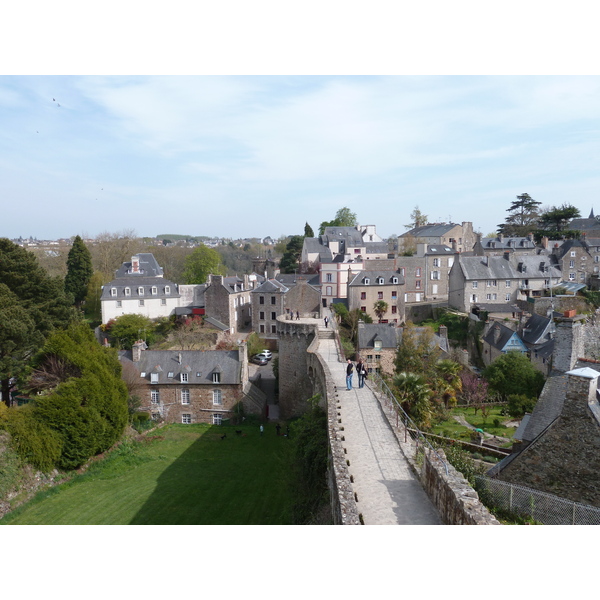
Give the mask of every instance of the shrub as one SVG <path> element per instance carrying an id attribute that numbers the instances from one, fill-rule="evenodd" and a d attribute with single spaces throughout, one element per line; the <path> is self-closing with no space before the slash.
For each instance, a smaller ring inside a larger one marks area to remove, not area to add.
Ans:
<path id="1" fill-rule="evenodd" d="M 530 398 L 525 395 L 511 394 L 508 398 L 507 410 L 509 415 L 514 418 L 522 418 L 526 413 L 530 413 L 533 409 L 536 403 L 536 399 Z"/>

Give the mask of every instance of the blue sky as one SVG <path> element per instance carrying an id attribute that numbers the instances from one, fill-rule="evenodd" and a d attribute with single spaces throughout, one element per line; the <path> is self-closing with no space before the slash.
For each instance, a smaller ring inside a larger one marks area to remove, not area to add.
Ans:
<path id="1" fill-rule="evenodd" d="M 600 148 L 600 78 L 596 76 L 0 76 L 0 188 L 4 204 L 0 236 L 51 238 L 133 229 L 141 237 L 167 233 L 232 237 L 273 236 L 302 233 L 306 220 L 315 229 L 344 205 L 357 214 L 360 224 L 375 224 L 383 236 L 402 233 L 416 204 L 433 221 L 473 221 L 474 227 L 488 234 L 506 217 L 506 209 L 516 195 L 526 192 L 547 206 L 570 201 L 586 216 L 592 207 L 600 213 L 598 159 Z"/>

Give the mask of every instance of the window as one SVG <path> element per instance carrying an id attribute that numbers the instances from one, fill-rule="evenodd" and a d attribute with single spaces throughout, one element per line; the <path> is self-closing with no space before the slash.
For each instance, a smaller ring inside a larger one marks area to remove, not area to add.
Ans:
<path id="1" fill-rule="evenodd" d="M 263 305 L 265 304 L 265 300 L 264 296 L 259 296 L 259 304 Z"/>
<path id="2" fill-rule="evenodd" d="M 173 379 L 174 375 L 174 372 L 168 372 L 168 377 L 169 379 Z"/>
<path id="3" fill-rule="evenodd" d="M 571 251 L 570 254 L 571 257 L 575 257 L 576 256 L 576 252 L 575 251 Z"/>
<path id="4" fill-rule="evenodd" d="M 415 300 L 416 302 L 420 302 L 421 300 L 421 295 L 422 297 L 421 293 L 416 293 L 415 296 Z"/>
<path id="5" fill-rule="evenodd" d="M 434 267 L 438 267 L 440 266 L 439 262 L 439 258 L 434 258 L 433 261 L 433 265 Z"/>
<path id="6" fill-rule="evenodd" d="M 575 266 L 575 261 L 571 260 L 569 263 L 569 267 L 572 268 L 576 267 Z"/>
<path id="7" fill-rule="evenodd" d="M 421 289 L 421 282 L 420 280 L 416 280 L 415 283 L 415 288 L 417 289 Z"/>
<path id="8" fill-rule="evenodd" d="M 505 301 L 509 302 L 511 299 L 511 294 L 509 293 L 507 293 L 505 297 Z"/>
<path id="9" fill-rule="evenodd" d="M 165 294 L 168 295 L 170 294 L 170 286 L 165 286 Z"/>
<path id="10" fill-rule="evenodd" d="M 189 404 L 190 402 L 190 390 L 188 389 L 185 389 L 181 390 L 181 403 L 184 404 Z"/>
<path id="11" fill-rule="evenodd" d="M 378 300 L 383 300 L 383 292 L 378 292 Z"/>
<path id="12" fill-rule="evenodd" d="M 131 291 L 129 287 L 126 287 L 124 291 L 125 295 L 125 296 L 129 296 L 131 295 Z"/>
<path id="13" fill-rule="evenodd" d="M 122 306 L 122 302 L 121 300 L 117 300 L 116 303 L 116 308 L 121 308 Z"/>
<path id="14" fill-rule="evenodd" d="M 491 294 L 486 294 L 486 300 L 491 300 Z"/>
<path id="15" fill-rule="evenodd" d="M 182 419 L 182 423 L 185 424 L 191 424 L 192 420 L 191 419 L 191 414 L 187 413 L 184 413 L 181 415 Z"/>
<path id="16" fill-rule="evenodd" d="M 432 271 L 431 274 L 431 279 L 434 280 L 439 280 L 440 278 L 440 272 L 438 271 Z"/>
<path id="17" fill-rule="evenodd" d="M 472 287 L 473 289 L 477 289 L 478 287 L 478 281 L 473 281 L 472 283 Z"/>
<path id="18" fill-rule="evenodd" d="M 420 277 L 421 275 L 421 268 L 419 267 L 418 266 L 415 270 L 415 275 L 416 277 Z"/>
<path id="19" fill-rule="evenodd" d="M 370 283 L 370 279 L 369 278 L 365 278 L 364 280 L 364 284 L 367 285 L 371 284 Z"/>
<path id="20" fill-rule="evenodd" d="M 600 256 L 595 256 L 594 258 L 595 262 L 600 262 Z"/>
<path id="21" fill-rule="evenodd" d="M 215 383 L 220 383 L 221 379 L 221 376 L 220 372 L 213 372 L 212 375 L 212 382 Z"/>
<path id="22" fill-rule="evenodd" d="M 160 400 L 160 397 L 159 390 L 151 390 L 151 403 L 154 404 L 158 404 Z"/>
<path id="23" fill-rule="evenodd" d="M 144 294 L 144 288 L 142 287 L 138 287 L 138 295 L 143 296 Z"/>
<path id="24" fill-rule="evenodd" d="M 111 296 L 116 297 L 117 295 L 117 289 L 115 288 L 111 288 Z"/>
<path id="25" fill-rule="evenodd" d="M 167 302 L 168 301 L 164 298 L 162 298 L 161 301 L 161 306 L 166 306 Z"/>
<path id="26" fill-rule="evenodd" d="M 145 306 L 145 301 L 142 299 L 141 298 L 138 302 L 139 306 L 141 307 Z"/>
<path id="27" fill-rule="evenodd" d="M 157 295 L 158 291 L 157 292 L 157 287 L 155 286 L 154 285 L 151 289 L 151 294 L 153 295 Z"/>
<path id="28" fill-rule="evenodd" d="M 151 373 L 151 384 L 157 384 L 159 381 L 159 374 L 157 373 Z"/>
<path id="29" fill-rule="evenodd" d="M 218 390 L 213 390 L 213 405 L 222 405 L 222 394 L 221 390 L 216 389 Z"/>
<path id="30" fill-rule="evenodd" d="M 576 278 L 575 273 L 569 273 L 569 279 L 570 281 L 574 281 Z"/>
<path id="31" fill-rule="evenodd" d="M 188 383 L 188 373 L 181 373 L 180 375 L 180 379 L 182 383 Z"/>
<path id="32" fill-rule="evenodd" d="M 271 305 L 275 305 L 276 303 L 276 296 L 271 296 Z"/>
<path id="33" fill-rule="evenodd" d="M 331 273 L 327 273 L 326 276 L 326 281 L 328 282 L 332 282 L 332 275 Z"/>
<path id="34" fill-rule="evenodd" d="M 332 296 L 333 292 L 332 291 L 332 286 L 326 286 L 326 295 L 328 296 Z"/>
<path id="35" fill-rule="evenodd" d="M 511 280 L 506 280 L 505 282 L 505 286 L 506 288 L 510 288 L 511 286 Z"/>
<path id="36" fill-rule="evenodd" d="M 391 310 L 392 314 L 397 314 L 397 307 L 396 305 L 392 305 Z"/>
<path id="37" fill-rule="evenodd" d="M 271 325 L 271 332 L 272 334 L 276 334 L 277 330 L 276 332 L 276 325 Z"/>
<path id="38" fill-rule="evenodd" d="M 497 300 L 497 294 L 493 293 L 495 294 L 492 294 L 492 300 Z"/>
<path id="39" fill-rule="evenodd" d="M 361 300 L 365 300 L 366 298 L 366 292 L 361 292 L 360 297 Z"/>
<path id="40" fill-rule="evenodd" d="M 361 306 L 360 308 L 361 312 L 366 313 L 366 306 Z"/>
<path id="41" fill-rule="evenodd" d="M 276 320 L 277 316 L 276 312 L 271 312 L 271 320 Z"/>
<path id="42" fill-rule="evenodd" d="M 402 267 L 400 269 L 400 274 L 403 276 L 405 276 L 405 269 L 406 268 Z"/>
<path id="43" fill-rule="evenodd" d="M 380 276 L 377 280 L 377 282 L 379 285 L 383 285 L 384 283 L 384 279 L 381 277 Z"/>
<path id="44" fill-rule="evenodd" d="M 216 413 L 212 415 L 212 424 L 215 425 L 221 425 L 222 423 L 222 414 L 218 413 Z"/>
<path id="45" fill-rule="evenodd" d="M 394 289 L 391 293 L 392 300 L 393 299 L 397 299 L 397 291 L 395 290 Z"/>
<path id="46" fill-rule="evenodd" d="M 264 311 L 260 311 L 259 314 L 259 318 L 260 320 L 264 320 L 265 318 L 265 313 Z"/>

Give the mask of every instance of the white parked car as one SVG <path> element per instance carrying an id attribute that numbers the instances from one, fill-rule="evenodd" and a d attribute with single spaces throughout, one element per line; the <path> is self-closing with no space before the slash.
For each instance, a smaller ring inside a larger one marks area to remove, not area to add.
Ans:
<path id="1" fill-rule="evenodd" d="M 267 350 L 263 350 L 262 352 L 258 354 L 258 356 L 262 356 L 268 360 L 270 360 L 272 359 L 272 355 L 271 351 Z"/>

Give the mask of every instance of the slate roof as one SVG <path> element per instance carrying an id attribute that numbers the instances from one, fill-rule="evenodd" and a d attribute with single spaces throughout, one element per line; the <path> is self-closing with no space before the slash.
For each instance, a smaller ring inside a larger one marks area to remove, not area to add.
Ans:
<path id="1" fill-rule="evenodd" d="M 360 349 L 375 347 L 375 341 L 382 341 L 382 349 L 395 349 L 398 344 L 398 328 L 387 324 L 376 324 L 360 323 L 358 329 L 358 345 Z"/>
<path id="2" fill-rule="evenodd" d="M 437 224 L 429 224 L 411 229 L 398 237 L 413 236 L 418 238 L 427 237 L 439 237 L 444 235 L 459 224 L 452 223 L 448 224 L 441 223 Z"/>
<path id="3" fill-rule="evenodd" d="M 319 274 L 283 274 L 279 273 L 281 274 L 276 275 L 275 279 L 289 289 L 293 287 L 297 284 L 298 279 L 302 278 L 307 280 L 308 285 L 310 285 L 316 289 L 319 289 L 320 285 Z"/>
<path id="4" fill-rule="evenodd" d="M 158 373 L 158 384 L 187 385 L 181 381 L 180 374 L 185 372 L 188 376 L 188 384 L 218 385 L 211 380 L 213 372 L 220 372 L 220 384 L 241 384 L 241 370 L 239 354 L 239 350 L 229 351 L 159 351 L 145 350 L 141 352 L 139 361 L 133 363 L 131 350 L 123 353 L 121 360 L 130 360 L 140 373 L 145 373 L 144 380 L 151 382 L 150 373 Z M 178 361 L 181 355 L 181 362 Z"/>
<path id="5" fill-rule="evenodd" d="M 102 291 L 101 300 L 121 299 L 130 299 L 134 298 L 147 300 L 167 298 L 179 298 L 180 296 L 177 285 L 174 283 L 161 277 L 131 276 L 133 277 L 121 277 L 110 282 L 102 287 Z M 138 288 L 143 288 L 143 295 L 139 295 Z M 125 295 L 125 289 L 129 288 L 131 294 Z M 117 290 L 116 295 L 112 295 L 112 287 Z M 156 288 L 157 293 L 153 295 L 152 288 Z M 166 287 L 170 287 L 168 295 L 165 291 Z"/>
<path id="6" fill-rule="evenodd" d="M 521 337 L 525 343 L 535 345 L 543 342 L 547 336 L 551 327 L 551 319 L 538 314 L 534 314 L 525 322 Z"/>
<path id="7" fill-rule="evenodd" d="M 458 254 L 458 251 L 453 250 L 452 248 L 444 244 L 432 244 L 427 246 L 426 255 L 435 255 L 454 254 Z"/>
<path id="8" fill-rule="evenodd" d="M 478 303 L 473 306 L 481 311 L 484 311 L 490 313 L 510 314 L 515 313 L 519 314 L 524 311 L 516 305 L 512 305 L 505 303 L 496 304 L 492 303 Z"/>
<path id="9" fill-rule="evenodd" d="M 496 237 L 487 237 L 481 239 L 481 244 L 484 250 L 503 250 L 507 251 L 514 250 L 531 249 L 535 248 L 535 243 L 527 237 L 502 237 L 502 239 L 498 236 Z"/>
<path id="10" fill-rule="evenodd" d="M 260 285 L 253 290 L 252 289 L 252 293 L 285 293 L 290 290 L 282 283 L 276 279 L 268 279 Z"/>
<path id="11" fill-rule="evenodd" d="M 354 276 L 351 282 L 348 283 L 349 286 L 363 286 L 367 285 L 376 287 L 380 285 L 405 285 L 405 280 L 403 276 L 396 271 L 386 270 L 363 270 Z M 377 282 L 379 278 L 382 278 L 384 282 L 383 284 Z M 395 277 L 399 281 L 396 283 L 392 283 Z M 365 283 L 368 279 L 369 283 Z"/>
<path id="12" fill-rule="evenodd" d="M 132 270 L 132 262 L 124 262 L 117 271 L 115 276 L 116 278 L 141 277 L 163 277 L 163 269 L 158 264 L 152 253 L 139 253 L 135 255 L 139 258 L 139 273 L 134 273 Z"/>
<path id="13" fill-rule="evenodd" d="M 319 262 L 332 262 L 332 252 L 327 246 L 323 244 L 319 238 L 304 238 L 304 248 L 308 253 L 312 254 L 317 253 Z"/>
<path id="14" fill-rule="evenodd" d="M 445 352 L 449 352 L 447 339 L 443 337 L 436 333 L 431 332 L 433 333 L 433 339 L 431 347 L 438 347 Z M 430 327 L 413 327 L 414 333 L 418 336 L 423 332 L 427 330 L 432 331 Z M 402 326 L 401 328 L 397 328 L 398 345 L 402 340 L 403 330 Z"/>
<path id="15" fill-rule="evenodd" d="M 495 348 L 499 350 L 503 350 L 514 335 L 520 340 L 518 334 L 513 330 L 498 322 L 494 322 L 483 337 L 483 341 Z M 520 344 L 519 347 L 523 347 Z"/>
<path id="16" fill-rule="evenodd" d="M 566 228 L 569 229 L 584 231 L 595 230 L 600 230 L 600 219 L 597 217 L 593 218 L 580 218 L 572 220 Z"/>
<path id="17" fill-rule="evenodd" d="M 518 256 L 511 254 L 507 260 L 504 256 L 491 256 L 487 257 L 471 256 L 459 256 L 459 265 L 466 280 L 486 280 L 552 278 L 561 277 L 562 273 L 558 267 L 550 263 L 547 257 L 531 256 L 526 255 Z M 543 266 L 546 270 L 541 270 Z"/>

